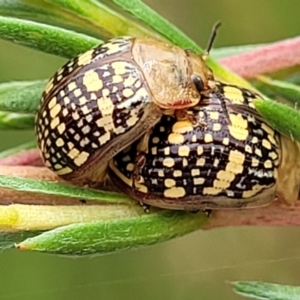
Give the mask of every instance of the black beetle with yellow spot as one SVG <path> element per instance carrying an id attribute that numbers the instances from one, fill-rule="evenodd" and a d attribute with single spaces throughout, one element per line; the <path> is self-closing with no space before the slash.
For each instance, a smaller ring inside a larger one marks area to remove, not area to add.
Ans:
<path id="1" fill-rule="evenodd" d="M 253 100 L 261 96 L 246 89 L 227 84 L 217 82 L 216 90 L 211 92 L 208 96 L 203 98 L 199 105 L 187 111 L 199 117 L 199 122 L 195 124 L 186 119 L 180 120 L 165 115 L 154 128 L 148 141 L 147 150 L 138 160 L 136 156 L 139 148 L 138 141 L 121 152 L 110 162 L 109 173 L 114 183 L 127 193 L 140 202 L 161 208 L 190 210 L 253 207 L 264 205 L 275 199 L 276 185 L 281 158 L 281 148 L 280 135 L 268 125 L 264 121 L 254 108 Z"/>
<path id="2" fill-rule="evenodd" d="M 197 105 L 203 94 L 215 87 L 212 72 L 206 65 L 202 57 L 191 52 L 153 39 L 140 39 L 128 37 L 119 37 L 92 49 L 68 62 L 53 77 L 46 86 L 36 118 L 36 130 L 38 145 L 41 151 L 45 164 L 60 176 L 67 180 L 80 184 L 102 181 L 107 165 L 107 161 L 124 148 L 145 133 L 157 123 L 163 114 L 173 114 L 175 110 L 184 109 Z"/>

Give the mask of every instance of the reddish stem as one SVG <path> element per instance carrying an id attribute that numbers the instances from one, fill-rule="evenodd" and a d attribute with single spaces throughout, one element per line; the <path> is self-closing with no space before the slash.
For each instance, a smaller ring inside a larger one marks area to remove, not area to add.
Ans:
<path id="1" fill-rule="evenodd" d="M 207 225 L 202 229 L 211 229 L 220 227 L 241 226 L 300 226 L 300 205 L 298 202 L 293 206 L 288 206 L 278 201 L 273 201 L 270 205 L 254 209 L 228 210 L 224 210 L 214 211 Z"/>
<path id="2" fill-rule="evenodd" d="M 0 158 L 0 165 L 14 166 L 21 165 L 40 166 L 40 167 L 45 165 L 44 164 L 37 149 L 31 149 L 27 150 L 24 150 L 17 153 L 4 158 Z"/>
<path id="3" fill-rule="evenodd" d="M 300 65 L 300 38 L 299 37 L 281 41 L 265 46 L 263 46 L 253 51 L 238 55 L 236 55 L 224 58 L 219 61 L 222 65 L 228 68 L 234 72 L 245 78 L 253 78 L 259 75 L 273 72 L 298 65 Z"/>

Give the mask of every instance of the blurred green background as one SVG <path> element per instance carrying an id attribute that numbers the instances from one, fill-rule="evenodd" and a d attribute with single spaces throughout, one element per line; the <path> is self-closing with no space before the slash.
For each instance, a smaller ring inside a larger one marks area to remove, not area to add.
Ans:
<path id="1" fill-rule="evenodd" d="M 36 253 L 19 252 L 15 250 L 2 251 L 0 255 L 0 299 L 75 299 L 175 299 L 242 299 L 232 292 L 226 281 L 237 280 L 260 280 L 279 283 L 300 285 L 300 228 L 230 228 L 196 232 L 175 240 L 146 248 L 99 257 L 75 259 L 65 258 Z M 299 15 L 300 4 L 298 0 L 283 1 L 279 0 L 242 1 L 236 0 L 187 0 L 183 1 L 175 0 L 148 0 L 147 3 L 175 24 L 201 45 L 205 47 L 213 24 L 219 20 L 223 23 L 214 47 L 270 42 L 299 35 L 300 27 Z M 6 42 L 0 41 L 0 81 L 37 79 L 50 77 L 65 60 L 34 51 Z M 1 149 L 16 145 L 33 137 L 33 132 L 20 133 L 0 132 Z"/>

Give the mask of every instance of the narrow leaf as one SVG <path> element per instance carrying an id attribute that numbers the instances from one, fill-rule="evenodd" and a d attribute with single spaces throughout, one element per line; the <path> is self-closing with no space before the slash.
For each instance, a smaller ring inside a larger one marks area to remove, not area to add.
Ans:
<path id="1" fill-rule="evenodd" d="M 56 182 L 48 182 L 31 179 L 27 179 L 18 177 L 12 177 L 8 176 L 0 175 L 0 187 L 7 188 L 19 191 L 36 193 L 49 194 L 55 196 L 64 196 L 78 199 L 87 200 L 91 200 L 102 201 L 112 203 L 127 203 L 132 200 L 126 195 L 114 192 L 110 192 L 92 189 L 75 186 Z"/>
<path id="2" fill-rule="evenodd" d="M 124 10 L 128 11 L 147 25 L 164 36 L 170 41 L 176 45 L 181 46 L 179 47 L 191 49 L 198 53 L 203 54 L 204 52 L 196 43 L 189 38 L 181 31 L 175 26 L 161 16 L 140 0 L 112 0 Z"/>
<path id="3" fill-rule="evenodd" d="M 3 112 L 0 111 L 0 129 L 27 129 L 32 129 L 34 126 L 34 116 L 30 114 L 19 114 L 15 113 Z"/>
<path id="4" fill-rule="evenodd" d="M 136 22 L 125 17 L 114 11 L 102 3 L 94 0 L 52 0 L 51 2 L 58 5 L 66 10 L 71 12 L 91 22 L 99 28 L 99 33 L 102 38 L 110 38 L 116 36 L 128 35 L 135 37 L 144 37 L 146 36 L 159 37 L 157 34 L 140 25 Z"/>
<path id="5" fill-rule="evenodd" d="M 242 54 L 247 52 L 252 51 L 262 46 L 266 46 L 263 44 L 255 44 L 253 45 L 247 45 L 233 46 L 218 48 L 212 49 L 210 53 L 213 58 L 217 60 L 227 57 L 231 56 L 236 55 Z"/>
<path id="6" fill-rule="evenodd" d="M 112 220 L 123 218 L 137 217 L 144 214 L 143 208 L 136 202 L 129 202 L 125 204 L 109 204 L 101 203 L 101 205 L 28 205 L 22 204 L 0 205 L 0 232 L 22 231 L 26 230 L 31 231 L 50 230 L 62 226 L 78 223 L 85 223 L 97 221 Z"/>
<path id="7" fill-rule="evenodd" d="M 296 110 L 285 105 L 274 101 L 268 100 L 256 99 L 254 103 L 256 108 L 266 121 L 275 129 L 294 140 L 300 141 L 300 113 Z"/>
<path id="8" fill-rule="evenodd" d="M 13 42 L 39 50 L 45 52 L 64 57 L 71 58 L 85 51 L 102 42 L 102 41 L 92 37 L 61 28 L 30 21 L 0 16 L 0 38 L 13 41 Z"/>
<path id="9" fill-rule="evenodd" d="M 116 251 L 143 246 L 165 241 L 185 234 L 200 228 L 204 225 L 207 219 L 204 213 L 191 214 L 191 213 L 172 211 L 161 211 L 160 213 L 148 214 L 134 218 L 130 218 L 117 220 L 75 224 L 61 227 L 41 234 L 37 236 L 26 240 L 17 245 L 17 248 L 24 250 L 33 250 L 57 254 L 76 255 L 104 254 Z"/>
<path id="10" fill-rule="evenodd" d="M 54 15 L 57 19 L 62 16 L 58 14 L 57 11 L 53 10 L 53 5 L 48 4 L 44 3 L 41 6 L 42 2 L 43 1 L 31 1 L 13 0 L 15 1 L 0 0 L 0 11 L 1 15 L 12 16 L 14 16 L 20 18 L 31 18 L 35 19 L 39 18 L 42 19 L 46 19 L 46 15 L 47 16 L 49 20 L 49 17 L 54 17 Z M 49 13 L 52 8 L 52 14 Z"/>
<path id="11" fill-rule="evenodd" d="M 27 238 L 35 236 L 41 233 L 40 231 L 35 232 L 31 231 L 23 230 L 25 231 L 9 232 L 0 231 L 0 250 L 9 249 L 9 248 L 13 248 L 15 244 L 20 242 Z"/>
<path id="12" fill-rule="evenodd" d="M 36 81 L 21 81 L 1 83 L 0 86 L 0 111 L 6 111 L 22 113 L 35 113 L 37 109 L 44 88 L 48 80 L 38 80 Z"/>
<path id="13" fill-rule="evenodd" d="M 292 68 L 288 69 L 288 71 L 290 71 L 287 75 L 285 72 L 284 76 L 280 77 L 283 78 L 288 82 L 295 84 L 299 86 L 300 86 L 300 66 L 298 65 L 299 66 L 295 66 Z"/>
<path id="14" fill-rule="evenodd" d="M 300 87 L 294 84 L 273 79 L 269 78 L 265 76 L 259 76 L 255 79 L 257 79 L 259 85 L 258 86 L 260 90 L 269 95 L 269 97 L 275 96 L 276 97 L 280 96 L 287 100 L 291 103 L 296 107 L 300 107 Z"/>
<path id="15" fill-rule="evenodd" d="M 26 0 L 28 1 L 20 0 L 9 1 L 5 0 L 0 0 L 0 15 L 5 16 L 11 17 L 15 17 L 21 19 L 26 19 L 67 29 L 99 37 L 99 29 L 93 24 L 87 20 L 80 17 L 67 11 L 62 9 L 54 4 L 49 2 L 46 0 Z"/>
<path id="16" fill-rule="evenodd" d="M 300 299 L 300 287 L 284 285 L 274 284 L 270 283 L 245 281 L 239 281 L 235 282 L 232 282 L 233 288 L 235 292 L 249 298 L 259 299 L 272 300 L 296 300 Z"/>

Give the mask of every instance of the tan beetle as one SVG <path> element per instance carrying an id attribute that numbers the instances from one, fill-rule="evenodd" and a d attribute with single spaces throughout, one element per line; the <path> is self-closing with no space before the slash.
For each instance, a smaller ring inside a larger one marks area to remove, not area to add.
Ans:
<path id="1" fill-rule="evenodd" d="M 171 114 L 175 111 L 197 105 L 203 95 L 215 87 L 213 75 L 202 57 L 193 53 L 157 40 L 126 37 L 119 37 L 92 49 L 66 63 L 52 78 L 46 86 L 36 118 L 36 132 L 38 144 L 46 166 L 65 179 L 80 184 L 103 181 L 108 160 L 124 148 L 145 133 L 157 123 L 163 114 Z"/>
<path id="2" fill-rule="evenodd" d="M 142 203 L 163 208 L 193 211 L 201 209 L 228 209 L 245 207 L 249 208 L 265 205 L 276 199 L 276 195 L 288 203 L 294 203 L 298 198 L 300 183 L 300 161 L 295 157 L 300 157 L 300 151 L 299 144 L 281 135 L 270 127 L 262 118 L 255 109 L 253 101 L 261 96 L 247 89 L 224 83 L 216 82 L 216 89 L 203 98 L 199 106 L 188 109 L 189 112 L 198 116 L 205 126 L 200 123 L 194 124 L 189 120 L 182 120 L 163 116 L 160 122 L 156 124 L 148 140 L 147 150 L 143 155 L 138 167 L 135 162 L 139 147 L 139 140 L 116 155 L 111 161 L 109 167 L 109 174 L 114 184 L 126 193 Z M 221 100 L 225 100 L 226 115 L 222 107 Z"/>

